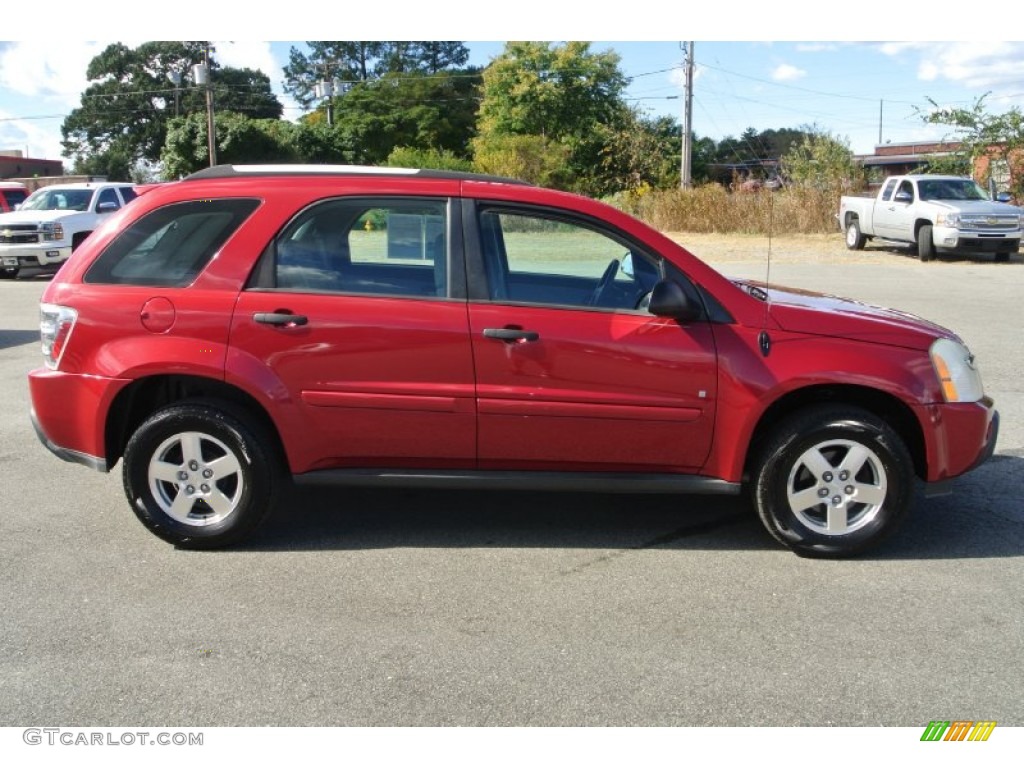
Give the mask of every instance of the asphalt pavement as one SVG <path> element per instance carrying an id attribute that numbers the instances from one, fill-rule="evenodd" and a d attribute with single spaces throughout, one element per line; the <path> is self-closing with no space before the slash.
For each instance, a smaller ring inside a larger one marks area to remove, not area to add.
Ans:
<path id="1" fill-rule="evenodd" d="M 145 531 L 121 493 L 120 465 L 109 476 L 59 461 L 40 446 L 29 423 L 26 373 L 40 363 L 36 307 L 45 279 L 0 282 L 0 386 L 5 395 L 0 431 L 0 725 L 353 726 L 719 726 L 926 726 L 931 720 L 982 719 L 1024 726 L 1024 600 L 1024 343 L 1024 264 L 961 260 L 924 264 L 895 256 L 890 264 L 773 264 L 772 280 L 913 311 L 957 330 L 974 351 L 1003 419 L 997 453 L 990 462 L 956 482 L 953 496 L 915 500 L 908 523 L 883 546 L 855 560 L 804 560 L 776 545 L 740 500 L 704 497 L 321 489 L 296 491 L 275 521 L 244 547 L 222 552 L 180 552 Z M 730 275 L 759 277 L 764 266 L 754 261 L 727 264 Z"/>

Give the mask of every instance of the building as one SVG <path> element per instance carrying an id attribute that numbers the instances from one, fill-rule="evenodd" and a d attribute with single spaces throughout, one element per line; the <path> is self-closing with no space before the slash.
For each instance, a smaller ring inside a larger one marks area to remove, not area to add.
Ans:
<path id="1" fill-rule="evenodd" d="M 38 177 L 60 177 L 64 175 L 63 161 L 59 160 L 42 159 L 25 157 L 21 150 L 6 150 L 0 149 L 0 179 L 12 179 L 23 180 Z"/>

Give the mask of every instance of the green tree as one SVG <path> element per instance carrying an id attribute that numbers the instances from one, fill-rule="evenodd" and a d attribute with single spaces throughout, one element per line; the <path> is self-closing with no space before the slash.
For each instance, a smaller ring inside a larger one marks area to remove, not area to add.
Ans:
<path id="1" fill-rule="evenodd" d="M 978 98 L 969 108 L 941 107 L 930 98 L 931 110 L 918 112 L 927 124 L 949 126 L 952 130 L 952 153 L 947 159 L 929 163 L 929 169 L 935 172 L 950 172 L 972 176 L 979 165 L 984 165 L 986 178 L 994 161 L 1003 165 L 1009 177 L 1009 187 L 1016 198 L 1024 197 L 1024 131 L 1024 115 L 1017 106 L 1001 114 L 990 114 L 985 107 L 986 95 Z M 978 164 L 983 158 L 986 163 Z"/>
<path id="2" fill-rule="evenodd" d="M 598 195 L 613 191 L 618 172 L 608 172 L 601 160 L 607 155 L 607 143 L 615 132 L 629 124 L 631 117 L 622 97 L 627 81 L 619 68 L 619 56 L 613 52 L 594 53 L 587 42 L 569 42 L 559 45 L 543 42 L 509 42 L 502 53 L 484 70 L 477 138 L 473 142 L 476 157 L 490 156 L 490 145 L 506 146 L 509 136 L 535 137 L 535 141 L 521 144 L 520 148 L 530 145 L 536 150 L 535 160 L 552 157 L 552 147 L 559 145 L 567 158 L 561 184 L 578 191 Z"/>
<path id="3" fill-rule="evenodd" d="M 566 187 L 566 164 L 569 153 L 569 147 L 542 136 L 504 134 L 493 136 L 477 145 L 473 163 L 478 172 L 517 179 L 544 186 L 562 188 Z"/>
<path id="4" fill-rule="evenodd" d="M 283 120 L 261 118 L 255 119 L 233 112 L 217 113 L 215 125 L 218 161 L 227 164 L 280 163 L 300 162 L 295 136 L 297 127 Z M 161 156 L 164 177 L 170 179 L 179 178 L 208 166 L 207 122 L 205 114 L 195 113 L 172 121 Z"/>
<path id="5" fill-rule="evenodd" d="M 383 164 L 392 167 L 430 169 L 456 171 L 473 171 L 473 165 L 471 161 L 457 156 L 449 150 L 424 149 L 405 147 L 397 147 L 390 154 Z"/>
<path id="6" fill-rule="evenodd" d="M 847 139 L 841 139 L 826 131 L 812 128 L 806 130 L 804 138 L 793 145 L 781 159 L 781 165 L 784 176 L 796 183 L 831 190 L 858 188 L 864 184 L 864 169 L 855 162 Z"/>
<path id="7" fill-rule="evenodd" d="M 289 63 L 284 67 L 285 91 L 291 95 L 305 108 L 309 108 L 315 103 L 314 84 L 321 79 L 337 79 L 350 84 L 370 81 L 390 73 L 423 73 L 432 74 L 462 67 L 468 59 L 469 51 L 463 43 L 456 41 L 307 41 L 305 51 L 293 46 L 290 50 Z"/>
<path id="8" fill-rule="evenodd" d="M 434 74 L 416 73 L 389 73 L 375 80 L 357 84 L 348 92 L 335 100 L 335 129 L 342 145 L 347 148 L 353 162 L 371 164 L 384 162 L 396 147 L 406 147 L 425 150 L 449 151 L 459 157 L 468 157 L 470 140 L 476 123 L 480 75 L 478 70 L 459 70 Z M 320 120 L 320 115 L 308 118 Z"/>
<path id="9" fill-rule="evenodd" d="M 103 171 L 112 178 L 125 178 L 124 171 L 145 162 L 154 163 L 159 159 L 166 138 L 168 123 L 176 115 L 205 110 L 205 96 L 201 89 L 191 87 L 191 66 L 203 60 L 204 44 L 197 41 L 156 41 L 131 48 L 121 43 L 112 44 L 91 60 L 86 75 L 90 83 L 81 95 L 81 106 L 73 110 L 62 124 L 63 148 L 79 167 L 88 167 L 97 172 Z M 223 108 L 243 112 L 254 118 L 278 118 L 282 112 L 281 104 L 272 93 L 269 78 L 256 70 L 223 68 L 212 62 L 215 101 Z M 182 84 L 177 93 L 168 76 L 173 70 L 182 74 Z"/>

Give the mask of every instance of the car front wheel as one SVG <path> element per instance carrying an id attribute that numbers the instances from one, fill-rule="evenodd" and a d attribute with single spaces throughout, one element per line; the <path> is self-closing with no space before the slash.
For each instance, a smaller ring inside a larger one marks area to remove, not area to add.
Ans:
<path id="1" fill-rule="evenodd" d="M 270 447 L 272 443 L 255 423 L 226 406 L 198 401 L 172 405 L 156 412 L 135 431 L 125 448 L 123 478 L 126 495 L 139 519 L 156 535 L 182 548 L 208 549 L 232 545 L 250 534 L 268 517 L 276 500 L 280 470 Z"/>
<path id="2" fill-rule="evenodd" d="M 754 468 L 751 487 L 754 504 L 765 527 L 773 537 L 803 557 L 844 557 L 854 555 L 880 542 L 894 531 L 908 511 L 913 483 L 913 462 L 903 441 L 883 420 L 860 408 L 829 405 L 803 410 L 782 423 L 763 447 Z"/>

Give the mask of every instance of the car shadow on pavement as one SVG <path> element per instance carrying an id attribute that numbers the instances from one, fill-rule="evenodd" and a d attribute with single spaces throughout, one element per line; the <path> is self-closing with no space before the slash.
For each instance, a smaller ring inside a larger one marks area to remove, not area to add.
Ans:
<path id="1" fill-rule="evenodd" d="M 23 345 L 40 341 L 40 335 L 38 330 L 14 330 L 0 329 L 0 350 Z"/>
<path id="2" fill-rule="evenodd" d="M 260 551 L 345 550 L 392 548 L 591 548 L 621 550 L 664 549 L 726 551 L 783 550 L 763 528 L 744 497 L 675 495 L 562 493 L 296 487 L 273 520 L 241 548 Z M 1024 506 L 1019 503 L 1020 488 L 1024 487 L 1024 457 L 1002 454 L 955 483 L 953 495 L 928 499 L 918 492 L 908 518 L 895 535 L 857 560 L 900 560 L 1016 557 L 1024 553 Z"/>
<path id="3" fill-rule="evenodd" d="M 1024 263 L 1024 254 L 1018 253 L 1011 253 L 1008 262 L 996 262 L 993 254 L 960 254 L 938 253 L 934 257 L 934 262 L 945 263 L 970 264 L 994 264 L 998 266 L 1004 266 Z M 865 245 L 864 252 L 886 252 L 901 256 L 913 261 L 919 261 L 918 253 L 916 246 L 910 246 L 893 243 L 878 242 L 880 243 Z"/>

